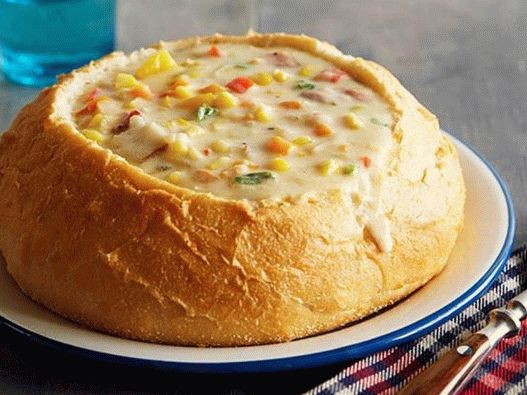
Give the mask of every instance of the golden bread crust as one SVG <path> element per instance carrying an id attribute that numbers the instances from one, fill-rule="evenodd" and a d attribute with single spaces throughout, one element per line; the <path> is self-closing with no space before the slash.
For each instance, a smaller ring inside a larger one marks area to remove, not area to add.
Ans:
<path id="1" fill-rule="evenodd" d="M 61 315 L 100 330 L 133 339 L 174 344 L 220 346 L 258 344 L 285 341 L 330 330 L 368 315 L 401 299 L 437 275 L 445 266 L 463 222 L 464 186 L 456 151 L 448 138 L 440 133 L 437 119 L 416 101 L 387 70 L 372 62 L 343 55 L 334 47 L 309 37 L 280 34 L 252 34 L 244 37 L 220 35 L 159 44 L 181 49 L 198 41 L 247 43 L 260 46 L 284 45 L 311 52 L 332 62 L 381 95 L 390 104 L 395 118 L 394 134 L 396 141 L 381 186 L 381 199 L 390 220 L 394 248 L 388 253 L 380 252 L 367 230 L 360 238 L 350 237 L 347 225 L 354 215 L 338 193 L 322 193 L 317 200 L 295 203 L 266 201 L 254 203 L 224 199 L 180 188 L 144 173 L 78 134 L 67 113 L 76 89 L 128 58 L 118 52 L 62 77 L 59 83 L 43 91 L 37 99 L 22 110 L 0 143 L 0 249 L 6 258 L 8 271 L 27 295 Z M 132 56 L 144 56 L 145 49 Z"/>

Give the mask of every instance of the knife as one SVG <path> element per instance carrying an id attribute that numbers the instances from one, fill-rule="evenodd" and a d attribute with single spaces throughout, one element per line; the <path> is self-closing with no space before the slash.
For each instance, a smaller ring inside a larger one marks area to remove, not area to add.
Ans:
<path id="1" fill-rule="evenodd" d="M 469 380 L 492 349 L 504 338 L 518 335 L 521 329 L 521 321 L 527 317 L 527 292 L 526 290 L 508 302 L 505 308 L 500 308 L 490 311 L 487 324 L 483 329 L 471 335 L 457 347 L 449 351 L 428 368 L 417 376 L 399 392 L 399 395 L 419 394 L 436 395 L 457 394 Z"/>

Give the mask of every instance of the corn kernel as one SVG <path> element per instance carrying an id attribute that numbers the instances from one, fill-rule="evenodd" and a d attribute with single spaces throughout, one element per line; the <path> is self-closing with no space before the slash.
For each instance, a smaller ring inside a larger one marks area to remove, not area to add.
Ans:
<path id="1" fill-rule="evenodd" d="M 309 77 L 313 74 L 313 70 L 315 68 L 311 65 L 306 65 L 299 70 L 298 74 L 301 76 L 305 77 Z"/>
<path id="2" fill-rule="evenodd" d="M 165 96 L 161 98 L 160 103 L 163 106 L 167 108 L 171 108 L 176 104 L 175 99 L 169 96 Z"/>
<path id="3" fill-rule="evenodd" d="M 180 74 L 176 76 L 170 86 L 174 89 L 179 86 L 186 86 L 190 84 L 190 81 L 188 75 L 184 74 Z"/>
<path id="4" fill-rule="evenodd" d="M 268 111 L 264 108 L 260 107 L 255 112 L 255 118 L 260 122 L 267 122 L 272 119 Z"/>
<path id="5" fill-rule="evenodd" d="M 219 153 L 227 153 L 230 151 L 230 147 L 229 144 L 222 140 L 215 140 L 211 143 L 211 147 L 214 152 Z"/>
<path id="6" fill-rule="evenodd" d="M 115 88 L 118 89 L 127 89 L 135 87 L 138 83 L 138 82 L 134 76 L 130 74 L 126 73 L 118 73 L 115 79 Z"/>
<path id="7" fill-rule="evenodd" d="M 152 99 L 153 95 L 148 85 L 147 85 L 143 83 L 140 83 L 134 87 L 131 91 L 132 96 L 136 97 L 140 97 L 145 99 L 148 100 Z"/>
<path id="8" fill-rule="evenodd" d="M 193 160 L 197 160 L 202 158 L 202 154 L 197 150 L 193 147 L 190 147 L 187 154 L 188 157 Z"/>
<path id="9" fill-rule="evenodd" d="M 208 169 L 213 170 L 215 170 L 226 167 L 231 161 L 232 160 L 228 157 L 224 156 L 219 158 L 210 164 L 208 165 Z"/>
<path id="10" fill-rule="evenodd" d="M 233 107 L 237 102 L 237 98 L 230 93 L 226 91 L 218 93 L 218 94 L 214 102 L 214 106 L 225 109 Z"/>
<path id="11" fill-rule="evenodd" d="M 345 126 L 351 129 L 358 129 L 362 127 L 363 127 L 363 123 L 358 116 L 352 113 L 348 113 L 350 114 L 345 115 L 343 119 Z"/>
<path id="12" fill-rule="evenodd" d="M 193 110 L 195 110 L 200 106 L 204 104 L 211 105 L 215 99 L 215 95 L 211 93 L 203 93 L 205 94 L 200 94 L 186 99 L 181 102 L 180 103 L 181 106 L 188 109 Z"/>
<path id="13" fill-rule="evenodd" d="M 332 129 L 326 124 L 324 123 L 317 123 L 313 131 L 315 135 L 322 137 L 326 137 L 332 135 L 333 133 Z"/>
<path id="14" fill-rule="evenodd" d="M 188 72 L 188 76 L 193 79 L 199 78 L 202 74 L 201 71 L 197 70 L 191 70 Z"/>
<path id="15" fill-rule="evenodd" d="M 334 159 L 330 159 L 323 162 L 319 165 L 319 170 L 321 174 L 325 176 L 330 175 L 334 173 L 340 168 L 340 162 Z"/>
<path id="16" fill-rule="evenodd" d="M 176 122 L 182 127 L 190 127 L 192 124 L 193 123 L 183 118 L 178 118 Z"/>
<path id="17" fill-rule="evenodd" d="M 175 158 L 184 156 L 188 153 L 189 149 L 189 145 L 188 142 L 181 138 L 178 138 L 169 144 L 168 144 L 167 148 L 165 152 L 168 159 L 175 159 Z"/>
<path id="18" fill-rule="evenodd" d="M 138 109 L 140 106 L 141 99 L 139 98 L 134 98 L 125 104 L 125 107 L 129 109 Z"/>
<path id="19" fill-rule="evenodd" d="M 193 93 L 192 92 L 188 87 L 184 86 L 177 86 L 172 92 L 171 90 L 171 94 L 178 98 L 183 99 L 187 99 L 191 97 L 192 97 Z"/>
<path id="20" fill-rule="evenodd" d="M 199 90 L 200 93 L 218 93 L 226 90 L 225 89 L 225 88 L 220 85 L 216 83 L 213 83 L 209 85 L 200 89 Z"/>
<path id="21" fill-rule="evenodd" d="M 298 136 L 300 137 L 296 137 L 293 141 L 293 143 L 299 146 L 303 146 L 309 144 L 310 144 L 314 141 L 313 140 L 311 137 L 307 136 Z"/>
<path id="22" fill-rule="evenodd" d="M 192 124 L 186 129 L 186 133 L 190 136 L 198 135 L 202 135 L 205 134 L 205 129 L 199 126 Z"/>
<path id="23" fill-rule="evenodd" d="M 269 168 L 273 170 L 280 171 L 285 171 L 289 170 L 290 166 L 288 162 L 285 159 L 281 158 L 273 158 L 269 163 Z"/>
<path id="24" fill-rule="evenodd" d="M 103 114 L 99 113 L 95 115 L 94 115 L 90 121 L 88 125 L 88 128 L 97 128 L 100 126 L 103 119 Z"/>
<path id="25" fill-rule="evenodd" d="M 167 181 L 168 181 L 174 184 L 178 184 L 180 182 L 183 175 L 183 173 L 179 171 L 173 171 L 166 177 Z"/>
<path id="26" fill-rule="evenodd" d="M 280 83 L 287 81 L 290 77 L 290 75 L 280 70 L 274 70 L 273 75 L 274 80 Z"/>
<path id="27" fill-rule="evenodd" d="M 85 129 L 83 132 L 84 136 L 90 140 L 91 140 L 98 143 L 104 140 L 104 138 L 103 134 L 96 130 L 92 129 Z"/>
<path id="28" fill-rule="evenodd" d="M 293 147 L 291 143 L 279 136 L 274 136 L 270 138 L 266 144 L 266 148 L 271 152 L 281 155 L 288 155 L 290 151 Z"/>
<path id="29" fill-rule="evenodd" d="M 262 72 L 254 75 L 250 77 L 255 83 L 261 86 L 266 86 L 272 83 L 273 81 L 273 77 L 270 73 Z"/>
<path id="30" fill-rule="evenodd" d="M 174 68 L 177 64 L 171 56 L 169 52 L 165 49 L 161 49 L 154 54 L 147 58 L 143 64 L 136 70 L 135 76 L 141 79 L 149 76 L 155 74 Z"/>

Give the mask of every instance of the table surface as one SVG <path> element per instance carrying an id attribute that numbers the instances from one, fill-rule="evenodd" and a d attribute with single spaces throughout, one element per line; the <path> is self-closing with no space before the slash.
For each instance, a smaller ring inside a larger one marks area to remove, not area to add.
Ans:
<path id="1" fill-rule="evenodd" d="M 250 1 L 237 0 L 183 1 L 157 0 L 150 2 L 127 0 L 118 3 L 118 47 L 127 51 L 160 40 L 215 32 L 242 33 L 252 25 L 258 31 L 284 31 L 309 34 L 331 42 L 344 52 L 375 60 L 384 65 L 428 108 L 439 117 L 442 127 L 473 146 L 495 165 L 512 192 L 518 222 L 516 244 L 527 240 L 527 200 L 524 195 L 527 173 L 527 2 L 520 0 L 501 1 L 497 0 L 378 0 L 365 2 L 344 0 L 302 1 L 257 0 L 254 6 Z M 170 392 L 175 393 L 208 392 L 233 394 L 295 392 L 303 391 L 336 374 L 344 365 L 284 374 L 217 377 L 199 377 L 111 365 L 103 365 L 62 354 L 31 343 L 4 328 L 0 328 L 0 393 L 80 393 L 85 394 Z M 19 109 L 36 95 L 39 90 L 12 85 L 0 76 L 0 130 L 6 129 Z M 254 7 L 253 19 L 246 11 Z"/>

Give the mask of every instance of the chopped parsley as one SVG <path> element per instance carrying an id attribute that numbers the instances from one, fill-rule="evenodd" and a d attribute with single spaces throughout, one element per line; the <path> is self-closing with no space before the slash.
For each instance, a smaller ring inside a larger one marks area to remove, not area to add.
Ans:
<path id="1" fill-rule="evenodd" d="M 237 64 L 235 64 L 234 67 L 241 69 L 247 69 L 249 66 L 247 64 L 239 63 Z"/>
<path id="2" fill-rule="evenodd" d="M 234 180 L 236 183 L 246 185 L 253 185 L 260 184 L 264 181 L 268 179 L 273 179 L 274 175 L 270 172 L 257 172 L 253 173 L 250 173 L 238 176 L 235 177 Z"/>
<path id="3" fill-rule="evenodd" d="M 197 121 L 202 121 L 207 118 L 211 117 L 217 114 L 218 113 L 218 109 L 214 108 L 205 104 L 203 105 L 202 105 L 197 109 L 196 116 Z"/>
<path id="4" fill-rule="evenodd" d="M 299 80 L 298 82 L 297 80 L 296 87 L 298 89 L 306 89 L 311 90 L 315 88 L 315 84 L 312 83 L 304 80 Z"/>
<path id="5" fill-rule="evenodd" d="M 166 171 L 171 169 L 172 167 L 168 165 L 160 165 L 156 167 L 156 170 L 161 171 Z"/>

